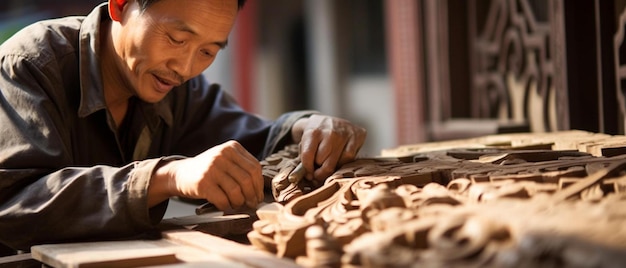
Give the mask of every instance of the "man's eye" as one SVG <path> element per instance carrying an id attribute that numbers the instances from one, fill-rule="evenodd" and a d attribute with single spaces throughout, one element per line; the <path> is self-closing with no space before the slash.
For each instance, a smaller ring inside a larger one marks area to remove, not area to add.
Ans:
<path id="1" fill-rule="evenodd" d="M 202 50 L 201 53 L 205 56 L 211 58 L 209 57 L 213 57 L 213 54 L 210 52 L 206 50 Z"/>
<path id="2" fill-rule="evenodd" d="M 176 45 L 180 45 L 184 43 L 184 41 L 180 41 L 174 38 L 170 35 L 168 35 L 169 40 L 174 44 Z"/>

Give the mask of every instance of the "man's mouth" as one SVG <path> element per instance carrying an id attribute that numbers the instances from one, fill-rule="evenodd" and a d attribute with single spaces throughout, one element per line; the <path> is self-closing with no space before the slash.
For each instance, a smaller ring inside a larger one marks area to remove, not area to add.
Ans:
<path id="1" fill-rule="evenodd" d="M 174 81 L 166 78 L 161 77 L 157 75 L 153 75 L 156 81 L 157 87 L 157 91 L 162 92 L 160 93 L 165 93 L 169 92 L 172 88 L 179 85 L 180 83 Z"/>

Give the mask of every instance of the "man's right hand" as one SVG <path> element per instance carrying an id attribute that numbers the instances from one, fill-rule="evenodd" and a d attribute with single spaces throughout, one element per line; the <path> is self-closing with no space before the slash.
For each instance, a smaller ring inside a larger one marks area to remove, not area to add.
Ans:
<path id="1" fill-rule="evenodd" d="M 148 202 L 151 207 L 173 196 L 178 196 L 195 199 L 204 199 L 214 204 L 219 210 L 236 209 L 245 205 L 254 208 L 264 199 L 262 169 L 259 161 L 246 150 L 242 145 L 235 141 L 229 141 L 211 148 L 194 157 L 169 162 L 158 168 L 153 176 L 149 190 Z"/>

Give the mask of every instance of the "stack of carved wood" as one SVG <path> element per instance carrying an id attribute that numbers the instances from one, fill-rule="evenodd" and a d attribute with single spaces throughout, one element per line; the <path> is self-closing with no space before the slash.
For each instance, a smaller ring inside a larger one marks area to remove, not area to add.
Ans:
<path id="1" fill-rule="evenodd" d="M 578 131 L 556 133 L 499 135 L 456 141 L 410 145 L 383 151 L 381 157 L 359 159 L 342 167 L 320 186 L 305 180 L 290 182 L 287 178 L 297 163 L 297 147 L 290 146 L 264 163 L 264 175 L 269 179 L 277 201 L 257 210 L 258 219 L 247 237 L 255 247 L 289 258 L 304 266 L 353 267 L 486 267 L 623 267 L 626 263 L 626 153 L 626 138 Z"/>

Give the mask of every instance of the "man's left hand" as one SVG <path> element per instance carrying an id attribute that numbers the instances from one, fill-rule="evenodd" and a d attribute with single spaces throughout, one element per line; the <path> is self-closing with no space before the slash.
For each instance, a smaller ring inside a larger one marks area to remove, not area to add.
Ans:
<path id="1" fill-rule="evenodd" d="M 366 130 L 344 119 L 316 114 L 309 117 L 298 120 L 294 126 L 292 132 L 294 140 L 300 144 L 300 155 L 302 163 L 307 172 L 306 179 L 314 179 L 322 181 L 328 177 L 340 166 L 355 159 L 366 138 Z"/>

